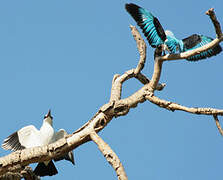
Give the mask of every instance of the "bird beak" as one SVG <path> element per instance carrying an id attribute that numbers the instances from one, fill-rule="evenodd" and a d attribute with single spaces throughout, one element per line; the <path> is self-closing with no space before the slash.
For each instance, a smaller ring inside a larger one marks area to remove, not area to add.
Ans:
<path id="1" fill-rule="evenodd" d="M 46 116 L 44 117 L 46 118 L 50 117 L 52 119 L 51 113 L 51 109 L 50 108 Z"/>

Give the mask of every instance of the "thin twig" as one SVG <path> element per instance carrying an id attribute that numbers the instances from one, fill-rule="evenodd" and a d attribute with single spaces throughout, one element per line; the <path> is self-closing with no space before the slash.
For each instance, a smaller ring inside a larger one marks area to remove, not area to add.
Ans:
<path id="1" fill-rule="evenodd" d="M 223 131 L 221 127 L 220 123 L 218 119 L 218 117 L 215 113 L 213 116 L 216 123 L 216 125 L 218 129 L 220 134 L 223 136 Z"/>
<path id="2" fill-rule="evenodd" d="M 136 74 L 138 74 L 144 67 L 146 60 L 146 47 L 147 49 L 146 45 L 145 41 L 144 41 L 139 32 L 135 26 L 130 25 L 131 32 L 136 42 L 138 50 L 140 55 L 140 60 L 139 58 L 138 64 L 134 72 Z"/>
<path id="3" fill-rule="evenodd" d="M 214 10 L 214 8 L 212 8 L 207 11 L 206 12 L 207 16 L 208 14 L 209 16 L 210 17 L 215 28 L 216 33 L 217 37 L 217 38 L 221 38 L 222 35 L 221 26 L 216 17 Z"/>
<path id="4" fill-rule="evenodd" d="M 146 96 L 145 98 L 154 104 L 158 105 L 158 106 L 166 109 L 172 111 L 178 110 L 183 111 L 190 113 L 201 115 L 219 115 L 223 116 L 223 110 L 220 109 L 208 108 L 189 107 L 183 106 L 179 104 L 172 102 L 164 100 L 159 98 L 154 95 L 152 96 Z"/>

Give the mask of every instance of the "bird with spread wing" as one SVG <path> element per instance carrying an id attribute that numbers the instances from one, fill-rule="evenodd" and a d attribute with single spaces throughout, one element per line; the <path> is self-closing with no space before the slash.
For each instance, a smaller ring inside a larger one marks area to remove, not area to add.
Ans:
<path id="1" fill-rule="evenodd" d="M 188 37 L 181 40 L 177 39 L 172 32 L 168 30 L 164 31 L 164 30 L 158 19 L 154 16 L 150 12 L 143 8 L 139 6 L 132 3 L 128 4 L 126 4 L 125 7 L 127 11 L 133 18 L 135 20 L 142 30 L 150 45 L 154 48 L 159 47 L 157 46 L 163 45 L 163 49 L 168 51 L 171 54 L 184 52 L 195 49 L 199 47 L 201 47 L 211 42 L 213 39 L 210 37 L 202 35 L 194 34 Z M 195 55 L 188 58 L 186 59 L 190 61 L 195 61 L 203 59 L 219 54 L 222 50 L 221 46 L 219 44 L 214 47 Z"/>
<path id="2" fill-rule="evenodd" d="M 5 139 L 2 145 L 2 148 L 6 150 L 10 150 L 15 151 L 33 147 L 48 145 L 49 144 L 55 142 L 60 139 L 65 137 L 68 133 L 63 129 L 61 129 L 57 132 L 55 132 L 52 126 L 53 122 L 53 117 L 51 116 L 51 112 L 49 109 L 49 112 L 44 117 L 43 123 L 39 131 L 36 127 L 32 125 L 26 126 L 15 132 L 9 136 Z M 41 162 L 40 161 L 35 169 L 34 172 L 37 176 L 51 176 L 57 174 L 58 172 L 52 160 L 51 161 Z M 62 160 L 64 159 L 69 161 L 73 163 L 74 165 L 74 161 L 73 152 L 71 151 L 59 157 L 54 159 L 54 161 Z"/>

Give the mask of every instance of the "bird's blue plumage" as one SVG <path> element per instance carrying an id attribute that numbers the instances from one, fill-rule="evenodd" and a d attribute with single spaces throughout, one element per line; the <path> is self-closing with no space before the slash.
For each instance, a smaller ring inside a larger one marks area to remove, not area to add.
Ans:
<path id="1" fill-rule="evenodd" d="M 177 53 L 180 47 L 179 46 L 179 40 L 174 37 L 170 36 L 167 35 L 167 40 L 165 42 L 166 47 L 167 46 L 169 51 L 171 52 L 169 53 Z"/>
<path id="2" fill-rule="evenodd" d="M 182 40 L 183 44 L 184 44 L 183 48 L 180 49 L 180 52 L 184 52 L 198 48 L 203 46 L 213 41 L 213 39 L 209 37 L 203 35 L 199 35 L 195 34 L 190 36 L 189 37 Z M 187 60 L 191 61 L 195 61 L 203 59 L 219 54 L 222 50 L 221 46 L 219 45 L 218 45 L 214 47 L 191 57 L 187 58 Z"/>
<path id="3" fill-rule="evenodd" d="M 209 37 L 203 35 L 199 35 L 195 34 L 188 37 L 182 40 L 178 40 L 173 34 L 170 30 L 165 33 L 158 19 L 145 9 L 134 4 L 130 3 L 131 4 L 126 4 L 125 8 L 134 19 L 143 31 L 144 34 L 148 40 L 149 44 L 153 47 L 155 48 L 159 46 L 160 45 L 164 45 L 164 50 L 168 50 L 170 54 L 177 53 L 185 52 L 191 50 L 201 47 L 211 42 L 213 39 Z M 222 50 L 221 45 L 214 46 L 215 47 L 196 55 L 195 55 L 188 58 L 186 59 L 190 61 L 195 61 L 209 57 L 219 54 Z"/>
<path id="4" fill-rule="evenodd" d="M 134 4 L 126 4 L 126 9 L 135 20 L 139 26 L 140 26 L 143 31 L 144 35 L 145 35 L 149 42 L 152 47 L 156 47 L 164 43 L 166 36 L 164 31 L 161 25 L 156 17 L 155 17 L 149 12 L 145 9 L 138 6 Z"/>

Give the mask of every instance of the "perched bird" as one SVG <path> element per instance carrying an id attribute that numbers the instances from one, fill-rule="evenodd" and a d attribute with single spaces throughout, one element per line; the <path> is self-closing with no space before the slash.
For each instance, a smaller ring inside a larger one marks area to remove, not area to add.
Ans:
<path id="1" fill-rule="evenodd" d="M 176 38 L 172 32 L 168 30 L 164 31 L 158 19 L 145 9 L 136 5 L 132 3 L 128 4 L 126 4 L 125 7 L 127 11 L 134 19 L 143 31 L 143 32 L 147 39 L 150 45 L 154 48 L 155 48 L 161 45 L 164 45 L 164 50 L 168 50 L 171 54 L 179 52 L 184 52 L 195 49 L 211 42 L 213 39 L 209 37 L 202 35 L 194 34 L 184 39 L 180 40 Z M 219 54 L 222 50 L 221 46 L 219 44 L 214 47 L 199 54 L 187 58 L 187 60 L 191 61 L 195 61 L 203 59 Z"/>
<path id="2" fill-rule="evenodd" d="M 54 142 L 59 139 L 64 137 L 66 135 L 62 136 L 61 134 L 65 134 L 66 131 L 62 132 L 61 131 L 57 132 L 54 132 L 54 130 L 52 126 L 53 121 L 52 123 L 53 117 L 51 116 L 51 112 L 49 109 L 49 112 L 44 117 L 43 123 L 40 129 L 41 130 L 38 130 L 32 125 L 27 126 L 22 128 L 5 139 L 2 145 L 2 148 L 6 150 L 10 150 L 15 151 L 38 146 L 43 146 Z M 37 167 L 35 168 L 34 173 L 39 176 L 51 176 L 57 174 L 58 172 L 52 160 L 50 161 L 42 162 L 38 163 Z M 72 151 L 62 156 L 59 160 L 66 159 L 72 162 L 73 163 L 74 162 L 73 153 Z"/>

